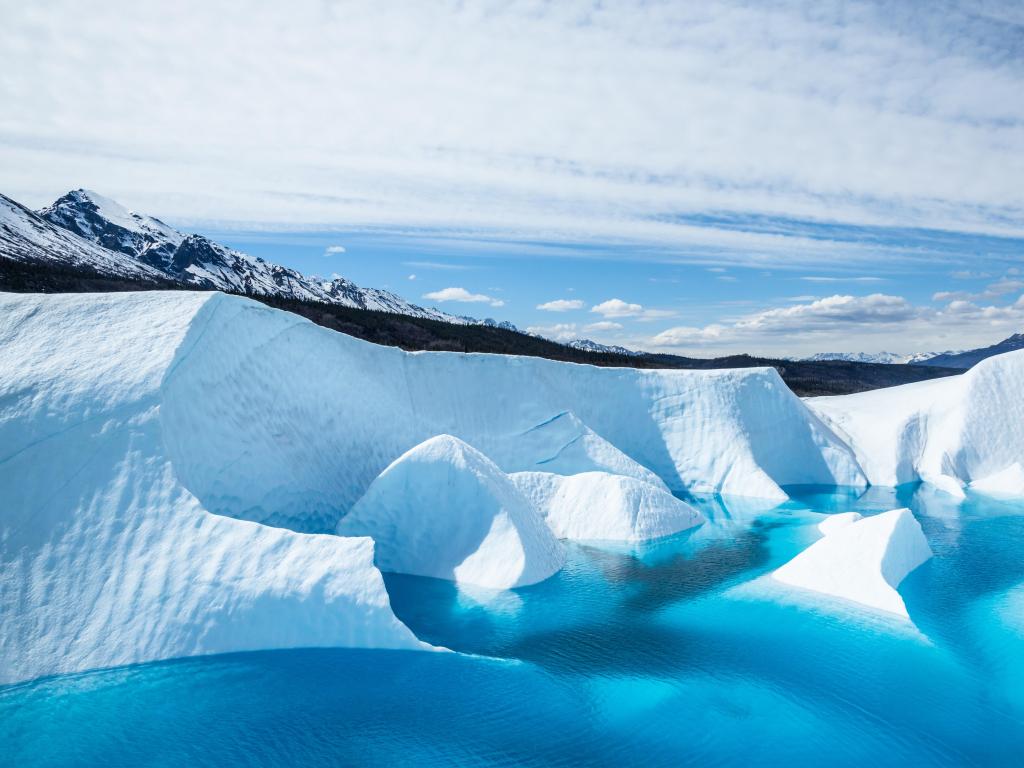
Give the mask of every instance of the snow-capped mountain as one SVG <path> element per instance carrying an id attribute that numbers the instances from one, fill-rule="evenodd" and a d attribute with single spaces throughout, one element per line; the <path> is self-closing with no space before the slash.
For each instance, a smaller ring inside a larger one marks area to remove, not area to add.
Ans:
<path id="1" fill-rule="evenodd" d="M 388 312 L 458 324 L 486 324 L 507 328 L 507 324 L 478 320 L 418 306 L 386 290 L 361 287 L 343 277 L 323 280 L 219 244 L 201 235 L 183 233 L 153 217 L 134 212 L 107 197 L 80 188 L 66 194 L 36 214 L 4 197 L 5 210 L 17 210 L 18 223 L 5 238 L 0 254 L 24 261 L 39 261 L 91 267 L 99 271 L 120 276 L 158 277 L 198 288 L 317 301 L 356 308 Z"/>
<path id="2" fill-rule="evenodd" d="M 969 369 L 986 358 L 1024 348 L 1024 333 L 1017 333 L 998 343 L 987 347 L 963 351 L 950 351 L 939 354 L 917 363 L 923 365 Z"/>
<path id="3" fill-rule="evenodd" d="M 583 351 L 592 352 L 634 356 L 643 356 L 645 353 L 624 348 L 624 347 L 612 345 L 606 345 L 587 339 L 582 338 L 569 341 L 565 345 Z"/>
<path id="4" fill-rule="evenodd" d="M 938 354 L 933 352 L 908 354 L 900 354 L 882 351 L 877 353 L 851 352 L 829 352 L 819 353 L 799 359 L 805 362 L 838 361 L 884 364 L 909 364 L 918 363 L 931 358 Z"/>
<path id="5" fill-rule="evenodd" d="M 108 249 L 53 224 L 6 196 L 0 194 L 0 257 L 24 263 L 41 263 L 73 269 L 87 269 L 119 278 L 138 278 L 150 280 L 167 280 L 165 274 L 143 262 L 126 258 L 122 254 Z"/>

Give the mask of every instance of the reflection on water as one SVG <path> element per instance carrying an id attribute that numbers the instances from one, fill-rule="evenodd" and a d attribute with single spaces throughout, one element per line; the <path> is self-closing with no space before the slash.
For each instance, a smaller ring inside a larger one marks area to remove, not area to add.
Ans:
<path id="1" fill-rule="evenodd" d="M 0 690 L 0 739 L 12 764 L 226 764 L 259 758 L 263 764 L 553 765 L 806 764 L 855 765 L 1018 765 L 1024 744 L 1024 505 L 972 497 L 962 502 L 920 488 L 871 489 L 865 495 L 801 487 L 781 506 L 697 498 L 709 523 L 678 535 L 636 547 L 570 545 L 567 568 L 546 582 L 512 592 L 466 591 L 444 581 L 395 575 L 385 577 L 396 613 L 424 639 L 472 655 L 348 650 L 305 650 L 212 657 L 61 678 Z M 909 505 L 921 522 L 936 556 L 908 577 L 901 590 L 920 634 L 888 631 L 889 619 L 825 607 L 819 610 L 753 597 L 740 588 L 789 559 L 813 541 L 823 513 L 854 510 L 869 514 Z"/>

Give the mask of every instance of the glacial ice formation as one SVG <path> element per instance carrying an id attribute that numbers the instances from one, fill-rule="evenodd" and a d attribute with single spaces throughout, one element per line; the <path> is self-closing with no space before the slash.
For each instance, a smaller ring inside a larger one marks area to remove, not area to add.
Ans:
<path id="1" fill-rule="evenodd" d="M 303 534 L 212 514 L 182 484 L 164 444 L 166 380 L 185 363 L 201 335 L 194 323 L 212 297 L 201 294 L 147 294 L 20 296 L 0 294 L 0 546 L 0 684 L 80 670 L 197 654 L 302 646 L 424 647 L 391 611 L 383 580 L 374 564 L 371 539 Z"/>
<path id="2" fill-rule="evenodd" d="M 826 536 L 836 532 L 862 519 L 862 515 L 857 512 L 832 513 L 817 526 L 819 531 Z"/>
<path id="3" fill-rule="evenodd" d="M 813 398 L 806 401 L 853 449 L 871 484 L 891 486 L 920 480 L 960 497 L 967 485 L 983 493 L 989 488 L 1003 495 L 1024 495 L 1024 407 L 1024 350 L 988 358 L 962 375 L 845 396 Z"/>
<path id="4" fill-rule="evenodd" d="M 663 488 L 634 478 L 602 472 L 586 472 L 565 477 L 543 472 L 522 472 L 511 475 L 515 483 L 542 513 L 551 529 L 559 538 L 582 541 L 642 541 L 669 535 L 700 524 L 704 518 L 695 508 L 673 496 Z"/>
<path id="5" fill-rule="evenodd" d="M 542 465 L 559 473 L 595 469 L 645 476 L 635 465 L 649 469 L 672 489 L 787 499 L 780 486 L 791 484 L 863 485 L 864 480 L 852 452 L 790 392 L 773 369 L 710 371 L 612 369 L 561 363 L 537 358 L 457 353 L 412 353 L 374 345 L 315 326 L 302 318 L 235 297 L 214 294 L 195 314 L 183 361 L 167 376 L 162 407 L 166 447 L 181 480 L 210 510 L 303 531 L 329 531 L 395 457 L 439 433 L 455 436 L 480 450 L 506 472 L 538 468 L 537 463 L 565 448 L 574 459 Z M 567 433 L 564 445 L 538 451 L 529 430 L 569 411 L 586 428 L 586 462 L 577 454 L 578 432 Z M 608 442 L 615 450 L 596 450 Z"/>
<path id="6" fill-rule="evenodd" d="M 852 601 L 872 608 L 907 617 L 906 605 L 896 589 L 907 575 L 931 557 L 932 553 L 920 525 L 909 509 L 897 509 L 853 522 L 830 532 L 787 563 L 772 573 L 772 578 L 782 583 Z"/>
<path id="7" fill-rule="evenodd" d="M 972 481 L 969 486 L 973 490 L 994 497 L 1019 498 L 1024 497 L 1024 469 L 1020 463 L 1015 462 L 1003 470 Z"/>
<path id="8" fill-rule="evenodd" d="M 370 536 L 376 543 L 376 564 L 385 571 L 449 579 L 462 583 L 496 589 L 525 586 L 545 579 L 560 569 L 564 561 L 564 551 L 532 504 L 494 463 L 476 449 L 449 435 L 438 435 L 410 449 L 382 472 L 338 525 L 339 535 Z"/>

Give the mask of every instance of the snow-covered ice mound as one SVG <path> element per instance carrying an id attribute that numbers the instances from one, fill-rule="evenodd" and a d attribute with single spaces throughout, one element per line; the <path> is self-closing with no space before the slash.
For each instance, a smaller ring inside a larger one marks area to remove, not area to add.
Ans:
<path id="1" fill-rule="evenodd" d="M 965 484 L 985 493 L 987 487 L 1002 495 L 1024 495 L 1024 478 L 1020 469 L 1024 462 L 1024 350 L 987 358 L 963 375 L 846 396 L 814 398 L 807 401 L 853 448 L 871 484 L 890 486 L 921 480 L 961 497 Z"/>
<path id="2" fill-rule="evenodd" d="M 667 490 L 665 483 L 653 472 L 632 459 L 592 430 L 571 412 L 563 411 L 518 434 L 483 436 L 482 450 L 507 473 L 536 471 L 561 475 L 573 475 L 586 472 L 601 471 L 635 478 Z"/>
<path id="3" fill-rule="evenodd" d="M 819 531 L 824 535 L 827 536 L 846 527 L 851 524 L 861 520 L 863 516 L 857 512 L 845 512 L 839 513 L 831 514 L 817 526 Z"/>
<path id="4" fill-rule="evenodd" d="M 1013 498 L 1024 497 L 1024 469 L 1020 463 L 1015 462 L 1003 470 L 971 482 L 969 487 L 977 492 L 996 497 L 1004 497 Z"/>
<path id="5" fill-rule="evenodd" d="M 850 523 L 830 532 L 773 573 L 772 578 L 779 582 L 856 602 L 872 608 L 907 617 L 907 610 L 897 588 L 907 575 L 931 557 L 932 553 L 920 525 L 909 509 L 897 509 Z"/>
<path id="6" fill-rule="evenodd" d="M 197 654 L 303 646 L 423 647 L 392 612 L 370 539 L 304 534 L 210 514 L 181 483 L 164 448 L 162 389 L 168 375 L 186 359 L 197 338 L 195 321 L 210 301 L 209 294 L 0 296 L 0 684 L 79 670 Z"/>
<path id="7" fill-rule="evenodd" d="M 587 472 L 566 477 L 542 472 L 523 472 L 511 475 L 515 483 L 543 514 L 552 531 L 560 538 L 583 541 L 642 541 L 657 538 L 688 529 L 703 522 L 703 517 L 694 507 L 676 498 L 661 487 L 633 478 L 601 472 Z"/>
<path id="8" fill-rule="evenodd" d="M 373 481 L 366 493 L 338 524 L 338 534 L 372 537 L 376 543 L 376 563 L 382 570 L 454 580 L 461 583 L 497 589 L 523 586 L 542 581 L 558 571 L 564 563 L 564 551 L 532 504 L 489 458 L 457 438 L 442 434 L 421 443 L 397 459 Z"/>

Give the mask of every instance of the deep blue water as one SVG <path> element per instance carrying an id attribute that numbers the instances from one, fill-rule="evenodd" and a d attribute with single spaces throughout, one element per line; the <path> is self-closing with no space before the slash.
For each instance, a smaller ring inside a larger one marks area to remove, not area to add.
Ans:
<path id="1" fill-rule="evenodd" d="M 791 503 L 769 511 L 712 499 L 699 501 L 711 521 L 696 530 L 636 549 L 573 546 L 564 572 L 537 586 L 512 592 L 467 594 L 447 582 L 404 576 L 386 577 L 395 610 L 423 639 L 467 653 L 455 654 L 354 650 L 303 650 L 240 654 L 151 664 L 52 679 L 0 689 L 0 763 L 12 765 L 684 765 L 1022 765 L 1024 752 L 1024 505 L 970 498 L 962 505 L 923 490 L 872 490 L 862 497 L 806 490 Z M 871 513 L 903 505 L 913 507 L 937 556 L 909 576 L 900 589 L 917 628 L 851 607 L 768 591 L 757 579 L 812 542 L 820 513 L 853 509 Z"/>

